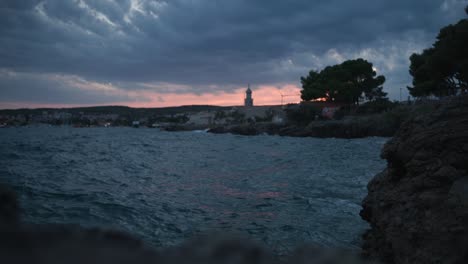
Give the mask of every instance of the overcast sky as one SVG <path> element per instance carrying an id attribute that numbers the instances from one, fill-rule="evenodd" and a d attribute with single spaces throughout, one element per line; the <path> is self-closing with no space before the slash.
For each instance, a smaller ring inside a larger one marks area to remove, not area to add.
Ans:
<path id="1" fill-rule="evenodd" d="M 310 69 L 319 70 L 326 66 L 339 63 L 347 59 L 364 58 L 373 63 L 379 74 L 386 75 L 387 81 L 383 86 L 392 99 L 399 99 L 400 89 L 410 85 L 411 79 L 408 73 L 409 56 L 428 47 L 433 43 L 440 28 L 465 17 L 464 7 L 468 4 L 466 0 L 188 0 L 0 0 L 0 108 L 34 107 L 43 106 L 114 105 L 146 106 L 153 107 L 190 104 L 211 104 L 230 105 L 241 104 L 247 83 L 251 83 L 256 104 L 280 104 L 280 94 L 297 95 L 300 88 L 300 76 L 306 75 Z M 298 96 L 289 96 L 287 100 L 298 101 Z M 408 92 L 403 89 L 403 98 Z"/>

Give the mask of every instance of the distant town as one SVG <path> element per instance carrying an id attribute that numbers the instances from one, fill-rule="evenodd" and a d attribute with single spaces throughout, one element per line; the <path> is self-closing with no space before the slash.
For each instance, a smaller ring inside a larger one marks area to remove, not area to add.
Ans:
<path id="1" fill-rule="evenodd" d="M 158 108 L 133 108 L 122 106 L 105 106 L 57 109 L 50 108 L 28 109 L 0 110 L 0 127 L 35 125 L 36 124 L 45 124 L 57 126 L 63 125 L 67 125 L 75 127 L 104 127 L 125 126 L 159 128 L 170 128 L 177 125 L 183 125 L 189 128 L 205 128 L 216 125 L 237 124 L 248 122 L 274 121 L 280 124 L 284 119 L 284 107 L 280 105 L 274 106 L 253 106 L 252 90 L 249 87 L 246 92 L 246 96 L 244 102 L 244 106 L 220 107 L 222 106 L 198 105 Z"/>
<path id="2" fill-rule="evenodd" d="M 37 125 L 44 124 L 54 126 L 70 126 L 78 128 L 89 127 L 140 127 L 155 128 L 170 131 L 197 130 L 209 129 L 214 132 L 226 132 L 244 134 L 258 134 L 262 133 L 277 134 L 276 127 L 293 126 L 306 127 L 311 121 L 324 121 L 341 119 L 346 116 L 363 115 L 375 114 L 392 110 L 401 103 L 391 102 L 387 100 L 376 100 L 353 107 L 349 105 L 320 100 L 310 101 L 305 101 L 295 104 L 260 106 L 254 106 L 253 92 L 249 86 L 246 91 L 243 106 L 232 106 L 228 107 L 205 105 L 198 105 L 158 108 L 132 108 L 124 106 L 104 106 L 56 109 L 51 108 L 31 109 L 0 110 L 0 127 L 11 127 Z M 401 107 L 392 111 L 400 114 L 389 114 L 376 118 L 390 124 L 388 116 L 398 116 L 411 110 L 406 109 L 402 112 Z M 357 119 L 356 123 L 363 123 Z"/>
<path id="3" fill-rule="evenodd" d="M 185 123 L 191 119 L 201 119 L 200 115 L 232 109 L 228 107 L 206 106 L 188 106 L 161 108 L 133 108 L 122 106 L 101 106 L 95 107 L 73 108 L 55 109 L 51 108 L 33 109 L 0 110 L 0 126 L 21 126 L 38 124 L 61 125 L 69 125 L 75 127 L 99 127 L 122 126 L 141 126 L 154 127 L 168 124 Z"/>
<path id="4" fill-rule="evenodd" d="M 287 110 L 299 108 L 299 104 L 263 106 L 254 106 L 253 93 L 249 85 L 245 93 L 244 105 L 227 107 L 203 105 L 157 108 L 133 108 L 122 106 L 106 106 L 75 108 L 54 109 L 50 108 L 32 109 L 0 110 L 0 126 L 4 127 L 43 124 L 58 126 L 65 125 L 76 127 L 107 127 L 124 126 L 158 128 L 166 130 L 181 130 L 204 129 L 219 126 L 260 123 L 269 123 L 281 125 L 288 119 Z M 339 105 L 332 105 L 317 101 L 321 114 L 314 118 L 332 118 L 335 111 L 339 109 Z"/>

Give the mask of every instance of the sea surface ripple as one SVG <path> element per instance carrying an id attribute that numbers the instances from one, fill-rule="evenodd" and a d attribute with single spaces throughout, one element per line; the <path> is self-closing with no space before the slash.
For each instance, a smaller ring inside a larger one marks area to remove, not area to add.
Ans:
<path id="1" fill-rule="evenodd" d="M 100 226 L 128 231 L 157 247 L 165 247 L 178 244 L 192 236 L 211 232 L 243 234 L 266 245 L 277 252 L 285 253 L 304 243 L 315 243 L 325 246 L 355 248 L 360 244 L 360 236 L 368 225 L 359 218 L 360 202 L 365 195 L 367 182 L 386 165 L 379 157 L 380 149 L 388 138 L 340 139 L 295 138 L 272 136 L 247 137 L 227 134 L 221 135 L 191 132 L 162 132 L 151 129 L 111 128 L 39 127 L 6 128 L 0 130 L 0 182 L 12 186 L 18 193 L 26 221 L 30 223 L 73 223 L 88 227 Z"/>

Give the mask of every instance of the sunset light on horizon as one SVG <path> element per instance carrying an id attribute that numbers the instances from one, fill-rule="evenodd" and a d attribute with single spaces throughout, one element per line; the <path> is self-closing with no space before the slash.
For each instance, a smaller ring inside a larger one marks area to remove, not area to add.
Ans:
<path id="1" fill-rule="evenodd" d="M 246 87 L 240 87 L 231 92 L 220 91 L 220 92 L 196 94 L 194 93 L 178 93 L 174 92 L 162 93 L 145 90 L 140 90 L 128 92 L 129 97 L 129 101 L 120 101 L 108 103 L 94 104 L 76 104 L 72 103 L 68 104 L 60 103 L 45 103 L 29 102 L 25 101 L 21 102 L 0 102 L 0 109 L 38 108 L 63 108 L 101 106 L 126 106 L 136 108 L 148 108 L 171 107 L 189 105 L 237 106 L 243 105 L 247 84 Z M 300 94 L 300 88 L 290 83 L 289 85 L 277 86 L 262 85 L 258 86 L 251 86 L 255 105 L 276 105 L 294 103 L 298 103 L 301 101 Z M 105 91 L 108 95 L 117 94 L 124 92 L 117 88 L 108 86 L 110 87 Z M 100 90 L 91 86 L 85 88 L 95 92 Z"/>
<path id="2" fill-rule="evenodd" d="M 67 107 L 121 105 L 135 107 L 160 107 L 190 105 L 243 105 L 244 93 L 248 83 L 252 84 L 254 105 L 275 105 L 300 102 L 301 76 L 307 76 L 310 71 L 319 71 L 329 66 L 360 58 L 371 62 L 374 70 L 386 77 L 382 88 L 390 100 L 401 100 L 409 95 L 407 88 L 412 83 L 409 71 L 409 56 L 428 47 L 441 27 L 464 16 L 465 0 L 424 1 L 424 11 L 417 5 L 404 0 L 391 4 L 381 0 L 362 7 L 354 3 L 342 2 L 342 8 L 336 9 L 334 1 L 319 3 L 303 0 L 291 2 L 273 1 L 266 4 L 261 1 L 231 1 L 221 4 L 217 1 L 151 0 L 104 1 L 78 0 L 7 0 L 0 3 L 0 45 L 1 49 L 0 72 L 0 109 L 48 107 Z"/>

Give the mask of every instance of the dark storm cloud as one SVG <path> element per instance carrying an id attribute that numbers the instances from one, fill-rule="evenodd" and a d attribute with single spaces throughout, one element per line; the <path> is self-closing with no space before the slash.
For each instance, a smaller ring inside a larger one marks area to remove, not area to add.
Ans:
<path id="1" fill-rule="evenodd" d="M 25 1 L 8 0 L 0 2 L 0 67 L 11 71 L 35 73 L 57 73 L 75 75 L 102 82 L 160 82 L 192 85 L 202 90 L 205 84 L 213 84 L 225 89 L 248 82 L 262 84 L 295 82 L 311 68 L 317 69 L 324 66 L 360 56 L 374 62 L 379 72 L 387 75 L 390 85 L 405 85 L 408 81 L 407 67 L 409 54 L 428 46 L 434 39 L 440 27 L 455 22 L 463 16 L 463 7 L 468 1 L 446 0 L 371 0 L 346 1 L 342 0 L 299 0 L 283 1 L 263 0 L 173 0 L 169 1 L 133 0 L 61 0 Z"/>
<path id="2" fill-rule="evenodd" d="M 136 95 L 130 95 L 124 91 L 114 87 L 112 84 L 105 84 L 87 81 L 77 76 L 67 76 L 52 74 L 48 74 L 16 73 L 3 70 L 0 70 L 0 104 L 3 102 L 19 102 L 40 104 L 109 104 L 115 102 L 130 102 L 134 101 L 143 102 L 147 102 L 148 98 Z"/>

